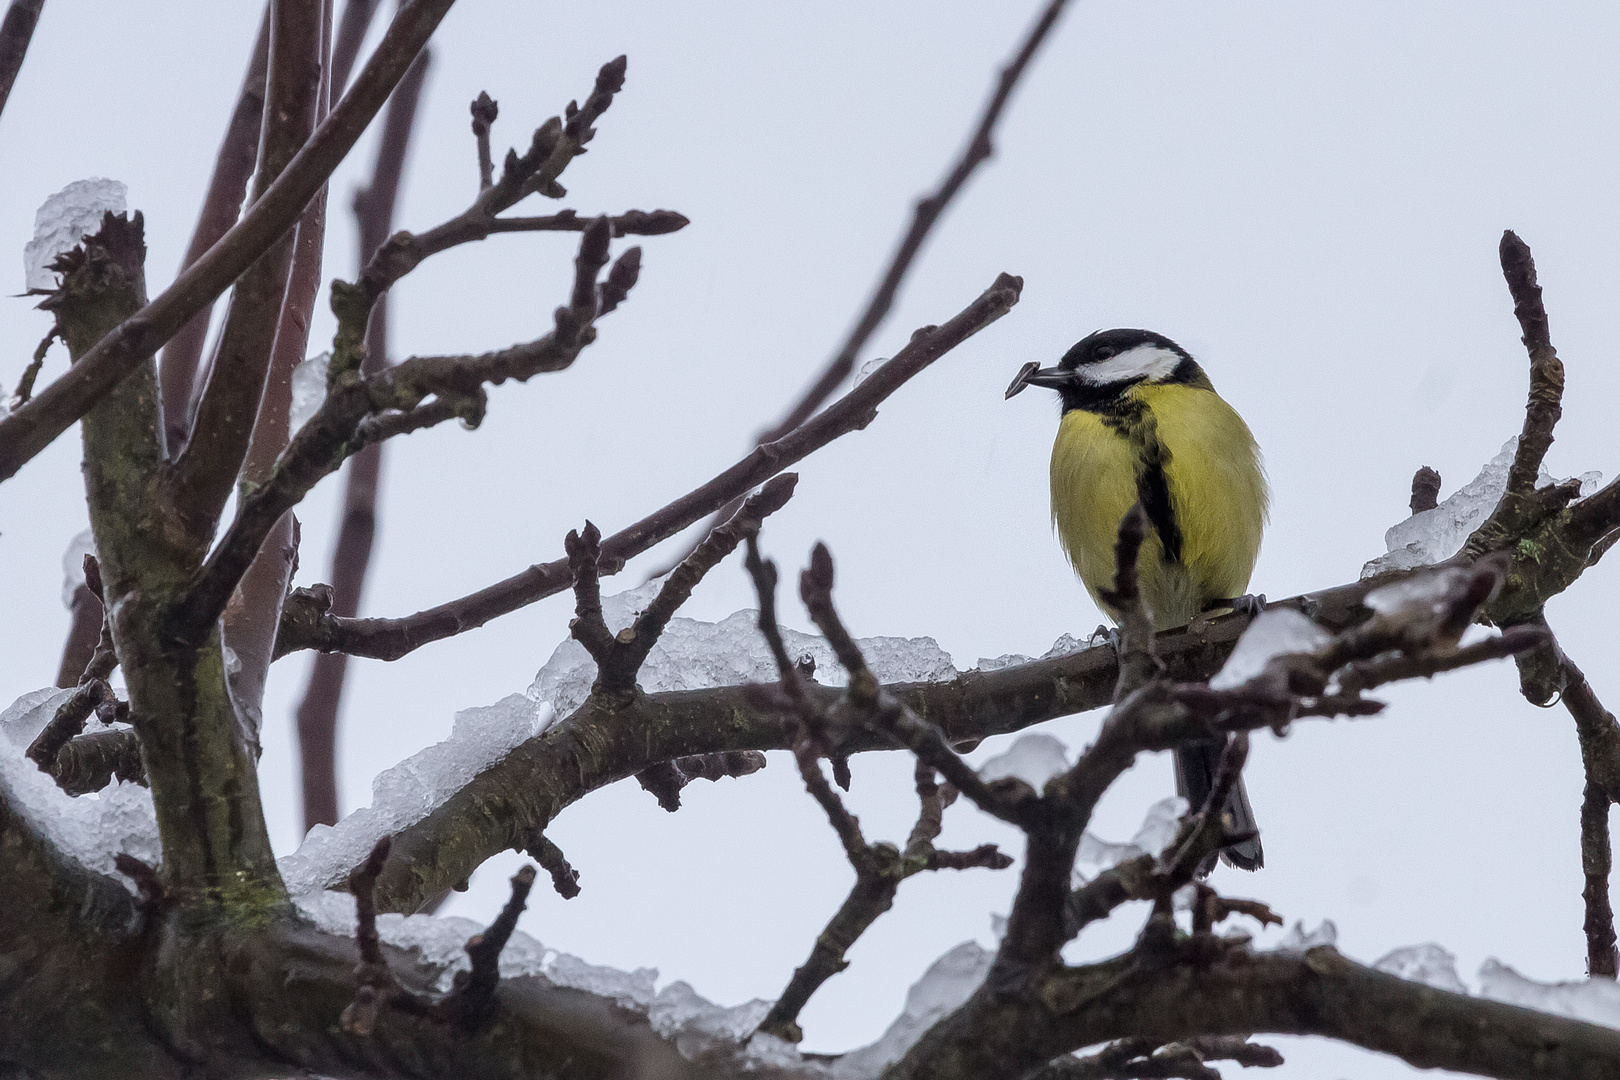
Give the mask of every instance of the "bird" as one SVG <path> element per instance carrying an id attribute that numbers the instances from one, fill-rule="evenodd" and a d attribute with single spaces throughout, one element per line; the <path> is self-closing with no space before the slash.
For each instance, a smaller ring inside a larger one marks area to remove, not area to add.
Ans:
<path id="1" fill-rule="evenodd" d="M 1104 599 L 1115 578 L 1115 545 L 1121 519 L 1139 502 L 1151 526 L 1138 559 L 1139 588 L 1157 631 L 1184 625 L 1205 612 L 1233 608 L 1254 613 L 1264 601 L 1246 594 L 1269 513 L 1269 490 L 1257 443 L 1245 421 L 1217 392 L 1201 366 L 1179 344 L 1154 331 L 1121 328 L 1096 331 L 1078 342 L 1052 367 L 1026 363 L 1005 393 L 1008 399 L 1031 385 L 1057 390 L 1063 407 L 1050 465 L 1051 513 L 1056 535 L 1082 583 L 1101 609 L 1118 623 L 1118 614 Z M 1251 871 L 1263 866 L 1263 852 L 1250 803 L 1240 777 L 1222 812 L 1229 835 L 1248 837 L 1221 852 L 1228 864 Z M 1174 752 L 1177 790 L 1195 810 L 1207 800 L 1222 749 L 1218 743 L 1182 745 Z"/>

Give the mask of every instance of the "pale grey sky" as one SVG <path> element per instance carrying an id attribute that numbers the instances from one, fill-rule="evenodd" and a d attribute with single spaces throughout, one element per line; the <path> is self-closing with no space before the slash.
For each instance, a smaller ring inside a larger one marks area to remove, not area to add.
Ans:
<path id="1" fill-rule="evenodd" d="M 1100 621 L 1049 535 L 1045 469 L 1056 413 L 1034 393 L 1003 403 L 1001 389 L 1024 360 L 1047 362 L 1099 326 L 1149 326 L 1187 346 L 1257 433 L 1274 487 L 1274 517 L 1252 588 L 1276 597 L 1352 580 L 1405 508 L 1411 471 L 1429 463 L 1453 491 L 1519 428 L 1527 367 L 1495 256 L 1501 229 L 1514 227 L 1534 249 L 1569 387 L 1552 472 L 1620 471 L 1608 430 L 1620 387 L 1609 327 L 1620 282 L 1618 12 L 1601 4 L 1076 2 L 1008 113 L 996 156 L 940 226 L 870 356 L 890 354 L 915 327 L 953 314 L 1004 269 L 1026 277 L 1020 307 L 897 394 L 872 425 L 806 462 L 796 499 L 767 525 L 763 544 L 789 570 L 822 538 L 838 557 L 842 611 L 859 634 L 932 634 L 965 669 L 980 656 L 1039 651 Z M 1036 3 L 562 4 L 467 0 L 440 31 L 399 222 L 423 229 L 462 209 L 477 184 L 466 104 L 481 89 L 500 100 L 497 152 L 589 88 L 598 64 L 627 52 L 628 84 L 565 182 L 580 213 L 672 207 L 693 219 L 682 234 L 646 239 L 642 283 L 573 370 L 498 389 L 479 432 L 449 426 L 392 443 L 368 614 L 415 611 L 561 553 L 561 535 L 587 517 L 612 530 L 709 477 L 794 397 L 841 337 L 920 192 L 937 181 Z M 1385 718 L 1354 724 L 1302 724 L 1286 740 L 1258 739 L 1248 775 L 1269 865 L 1251 879 L 1223 869 L 1216 883 L 1310 924 L 1332 917 L 1344 952 L 1368 962 L 1401 945 L 1434 940 L 1456 952 L 1465 981 L 1492 955 L 1541 980 L 1580 977 L 1579 761 L 1568 715 L 1526 706 L 1507 664 L 1393 691 Z M 848 886 L 837 843 L 782 757 L 762 775 L 692 788 L 674 817 L 629 783 L 588 797 L 550 830 L 581 872 L 584 894 L 568 903 L 538 889 L 521 925 L 541 941 L 598 963 L 654 966 L 724 1003 L 777 993 Z M 146 219 L 154 292 L 178 265 L 259 15 L 248 0 L 151 5 L 51 0 L 0 127 L 0 292 L 16 293 L 34 208 L 68 181 L 98 174 L 123 180 Z M 389 664 L 354 664 L 341 742 L 344 806 L 365 805 L 374 773 L 448 733 L 453 711 L 522 690 L 566 631 L 566 596 Z M 400 353 L 480 350 L 538 335 L 567 288 L 572 238 L 501 236 L 432 259 L 395 290 Z M 916 880 L 804 1013 L 808 1049 L 835 1050 L 873 1039 L 927 963 L 1004 911 L 1015 877 L 978 872 Z M 59 599 L 61 550 L 84 523 L 75 437 L 66 437 L 0 488 L 0 561 L 7 618 L 0 626 L 0 698 L 50 682 L 67 620 Z M 1611 559 L 1548 607 L 1550 621 L 1612 707 L 1620 697 L 1611 624 L 1620 579 Z M 298 842 L 289 716 L 308 667 L 306 656 L 278 664 L 269 687 L 263 781 L 272 832 L 284 850 Z M 857 761 L 853 802 L 872 834 L 900 836 L 910 822 L 909 764 L 895 756 Z M 1369 1080 L 1416 1075 L 1397 1061 L 1324 1044 L 1278 1039 L 1290 1061 L 1272 1076 Z M 1106 799 L 1093 828 L 1121 840 L 1172 784 L 1165 760 L 1144 760 Z M 9 389 L 48 323 L 25 299 L 0 300 L 1 382 Z M 369 141 L 335 181 L 328 276 L 354 271 L 348 195 L 369 166 Z M 303 584 L 326 578 L 337 481 L 303 506 Z M 713 619 L 752 603 L 742 570 L 728 563 L 704 584 L 685 613 Z M 498 904 L 511 863 L 493 861 L 450 910 L 480 916 Z M 962 807 L 948 816 L 947 840 L 1015 839 Z M 1093 955 L 1127 944 L 1136 914 L 1085 941 Z M 1076 745 L 1096 726 L 1094 715 L 1051 725 Z"/>

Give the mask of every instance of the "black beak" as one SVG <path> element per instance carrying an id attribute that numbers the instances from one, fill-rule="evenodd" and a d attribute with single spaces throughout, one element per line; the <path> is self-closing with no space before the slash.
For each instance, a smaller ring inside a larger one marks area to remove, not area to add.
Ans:
<path id="1" fill-rule="evenodd" d="M 1055 367 L 1049 368 L 1040 368 L 1036 362 L 1029 362 L 1022 367 L 1005 392 L 1005 398 L 1009 399 L 1020 392 L 1028 386 L 1036 386 L 1060 390 L 1077 382 L 1076 372 Z"/>

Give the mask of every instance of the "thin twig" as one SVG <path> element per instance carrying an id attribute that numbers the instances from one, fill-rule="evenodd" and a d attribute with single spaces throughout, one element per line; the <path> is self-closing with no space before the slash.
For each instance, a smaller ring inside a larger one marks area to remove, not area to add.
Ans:
<path id="1" fill-rule="evenodd" d="M 494 184 L 494 167 L 490 144 L 490 128 L 498 116 L 498 103 L 482 90 L 470 107 L 472 118 L 472 128 L 475 138 L 480 179 L 479 186 L 480 192 L 489 188 Z"/>
<path id="2" fill-rule="evenodd" d="M 1561 416 L 1561 398 L 1564 387 L 1564 369 L 1550 341 L 1547 313 L 1543 304 L 1534 261 L 1529 248 L 1512 230 L 1503 233 L 1499 248 L 1501 266 L 1514 302 L 1514 314 L 1520 324 L 1531 367 L 1529 393 L 1524 424 L 1508 474 L 1507 491 L 1524 496 L 1533 491 L 1542 461 L 1553 440 L 1554 428 Z"/>
<path id="3" fill-rule="evenodd" d="M 481 1020 L 493 1006 L 494 995 L 499 979 L 499 956 L 515 928 L 537 875 L 533 865 L 524 865 L 511 879 L 511 896 L 501 912 L 487 930 L 470 938 L 465 947 L 471 963 L 470 971 L 458 974 L 456 992 L 445 1004 L 464 1025 L 471 1026 Z"/>
<path id="4" fill-rule="evenodd" d="M 24 60 L 33 33 L 44 4 L 44 0 L 12 0 L 0 25 L 0 114 L 2 112 Z"/>

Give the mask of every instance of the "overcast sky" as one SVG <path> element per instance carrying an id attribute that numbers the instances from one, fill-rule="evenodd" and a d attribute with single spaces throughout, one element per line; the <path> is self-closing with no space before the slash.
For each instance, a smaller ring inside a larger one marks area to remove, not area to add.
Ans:
<path id="1" fill-rule="evenodd" d="M 1612 347 L 1620 242 L 1613 192 L 1620 188 L 1620 14 L 1611 4 L 1076 2 L 1012 104 L 996 152 L 937 230 L 869 357 L 890 355 L 916 327 L 952 316 L 1005 269 L 1026 278 L 1019 308 L 899 392 L 871 425 L 805 462 L 796 498 L 765 527 L 764 546 L 790 571 L 824 538 L 838 559 L 840 607 L 858 634 L 933 635 L 963 668 L 1004 652 L 1037 653 L 1100 622 L 1048 528 L 1046 463 L 1057 411 L 1041 392 L 1001 400 L 1012 373 L 1103 326 L 1152 327 L 1186 346 L 1250 423 L 1266 455 L 1275 509 L 1252 589 L 1278 597 L 1353 580 L 1405 509 L 1413 469 L 1434 465 L 1450 493 L 1519 430 L 1527 365 L 1495 256 L 1502 228 L 1515 228 L 1534 250 L 1569 385 L 1550 470 L 1620 472 L 1610 431 L 1620 383 Z M 572 370 L 497 389 L 480 431 L 447 426 L 388 444 L 381 528 L 365 614 L 407 614 L 561 554 L 561 535 L 587 518 L 612 531 L 728 465 L 798 393 L 842 336 L 921 192 L 937 180 L 1038 4 L 857 2 L 568 5 L 466 0 L 442 24 L 404 190 L 400 225 L 422 230 L 465 208 L 478 180 L 466 105 L 482 89 L 500 101 L 496 153 L 589 89 L 599 64 L 627 52 L 628 84 L 563 182 L 580 213 L 672 207 L 693 220 L 681 234 L 645 239 L 642 283 Z M 1489 955 L 1541 980 L 1581 977 L 1580 766 L 1570 718 L 1524 704 L 1510 663 L 1387 692 L 1393 708 L 1369 723 L 1302 723 L 1287 739 L 1258 738 L 1247 775 L 1269 865 L 1253 878 L 1222 868 L 1215 884 L 1311 924 L 1333 918 L 1345 953 L 1368 962 L 1401 945 L 1436 940 L 1456 953 L 1466 982 Z M 521 926 L 546 944 L 616 967 L 654 966 L 724 1004 L 777 994 L 848 887 L 849 869 L 785 756 L 761 775 L 690 788 L 674 817 L 631 783 L 592 795 L 547 830 L 580 869 L 584 894 L 569 902 L 537 889 Z M 35 207 L 67 182 L 96 174 L 123 180 L 146 219 L 152 293 L 178 266 L 260 14 L 249 0 L 148 4 L 50 0 L 0 127 L 0 294 L 18 293 Z M 566 632 L 570 600 L 558 597 L 392 664 L 353 663 L 340 743 L 344 808 L 366 805 L 375 772 L 447 734 L 454 711 L 521 691 Z M 433 258 L 394 290 L 398 353 L 471 352 L 538 336 L 567 292 L 572 237 L 501 236 Z M 804 1013 L 808 1050 L 839 1050 L 875 1038 L 927 964 L 1006 909 L 1017 871 L 916 878 Z M 59 600 L 61 551 L 86 523 L 75 436 L 63 438 L 0 488 L 0 698 L 50 682 L 68 620 Z M 1612 558 L 1548 606 L 1551 625 L 1612 707 L 1620 698 L 1611 625 L 1620 578 Z M 309 667 L 304 654 L 276 666 L 268 692 L 262 788 L 279 851 L 299 841 L 290 716 Z M 908 762 L 895 755 L 857 760 L 852 801 L 871 835 L 902 838 L 912 811 Z M 1416 1076 L 1398 1061 L 1312 1041 L 1282 1040 L 1284 1080 Z M 1163 757 L 1142 761 L 1102 803 L 1093 830 L 1123 840 L 1173 781 Z M 49 322 L 24 299 L 0 299 L 0 382 L 9 390 Z M 354 273 L 351 191 L 370 166 L 369 139 L 334 181 L 327 277 Z M 327 579 L 337 480 L 304 503 L 301 584 Z M 735 559 L 701 586 L 684 614 L 713 619 L 752 603 Z M 502 900 L 515 858 L 490 862 L 448 910 L 482 918 Z M 946 841 L 1016 840 L 966 807 L 948 815 Z M 1092 957 L 1126 946 L 1143 912 L 1130 909 L 1081 944 Z M 1049 725 L 1076 747 L 1096 728 L 1093 715 Z M 619 582 L 634 585 L 662 553 L 633 564 Z"/>

